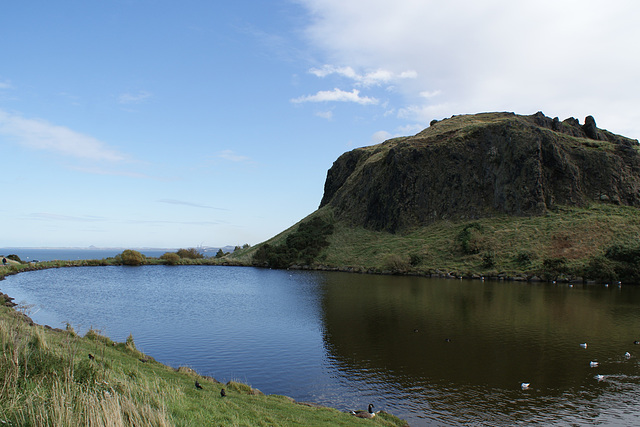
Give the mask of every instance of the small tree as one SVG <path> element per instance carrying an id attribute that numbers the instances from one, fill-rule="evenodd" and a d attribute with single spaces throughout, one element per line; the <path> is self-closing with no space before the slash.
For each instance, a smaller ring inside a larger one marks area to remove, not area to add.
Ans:
<path id="1" fill-rule="evenodd" d="M 221 248 L 217 251 L 217 252 L 215 257 L 217 258 L 221 258 L 225 256 L 225 254 Z"/>

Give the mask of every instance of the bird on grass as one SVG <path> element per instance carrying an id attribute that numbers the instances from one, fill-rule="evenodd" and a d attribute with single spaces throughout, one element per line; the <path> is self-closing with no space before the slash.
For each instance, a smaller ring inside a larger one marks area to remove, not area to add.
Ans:
<path id="1" fill-rule="evenodd" d="M 224 398 L 227 394 L 226 395 L 226 391 L 223 387 L 220 392 L 221 397 L 223 397 Z"/>
<path id="2" fill-rule="evenodd" d="M 378 412 L 374 412 L 373 410 L 374 406 L 373 404 L 369 404 L 368 406 L 368 410 L 366 411 L 363 410 L 351 411 L 351 414 L 359 418 L 374 418 L 379 411 Z"/>
<path id="3" fill-rule="evenodd" d="M 88 356 L 90 360 L 95 360 L 95 356 L 90 353 L 89 352 Z"/>
<path id="4" fill-rule="evenodd" d="M 196 379 L 195 384 L 196 389 L 203 389 L 203 388 L 197 380 Z"/>

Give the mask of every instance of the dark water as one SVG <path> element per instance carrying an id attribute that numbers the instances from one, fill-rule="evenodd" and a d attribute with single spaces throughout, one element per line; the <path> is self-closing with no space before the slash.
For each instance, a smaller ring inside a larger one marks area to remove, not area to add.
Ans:
<path id="1" fill-rule="evenodd" d="M 246 382 L 268 394 L 281 394 L 342 409 L 363 408 L 369 403 L 408 420 L 411 425 L 512 425 L 532 423 L 566 425 L 640 425 L 640 346 L 632 342 L 640 337 L 640 288 L 484 282 L 312 272 L 294 272 L 211 266 L 88 267 L 48 270 L 18 274 L 0 282 L 0 290 L 28 304 L 34 321 L 60 328 L 68 321 L 81 333 L 91 326 L 120 342 L 132 333 L 138 348 L 169 366 L 187 366 L 223 381 L 232 379 Z M 527 391 L 520 388 L 523 381 L 531 384 Z M 599 361 L 599 367 L 591 368 L 590 361 Z"/>

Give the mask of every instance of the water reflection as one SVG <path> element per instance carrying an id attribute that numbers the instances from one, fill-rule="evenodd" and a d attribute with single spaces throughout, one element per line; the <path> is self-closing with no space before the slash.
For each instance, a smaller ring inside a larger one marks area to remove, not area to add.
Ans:
<path id="1" fill-rule="evenodd" d="M 326 348 L 341 374 L 371 389 L 369 399 L 382 399 L 427 420 L 449 424 L 470 422 L 505 423 L 567 419 L 574 409 L 582 414 L 576 418 L 581 422 L 598 418 L 599 410 L 598 399 L 613 392 L 623 384 L 637 397 L 638 361 L 624 358 L 625 351 L 640 351 L 633 343 L 640 331 L 639 294 L 635 288 L 619 289 L 573 287 L 552 285 L 430 279 L 336 274 L 327 279 L 323 307 Z M 531 382 L 531 389 L 522 391 L 521 382 Z M 589 366 L 592 359 L 601 362 L 597 370 Z M 605 375 L 605 381 L 594 380 L 595 373 Z M 638 412 L 634 409 L 633 422 L 638 421 Z M 587 350 L 578 345 L 588 341 Z M 586 408 L 593 408 L 591 416 Z"/>

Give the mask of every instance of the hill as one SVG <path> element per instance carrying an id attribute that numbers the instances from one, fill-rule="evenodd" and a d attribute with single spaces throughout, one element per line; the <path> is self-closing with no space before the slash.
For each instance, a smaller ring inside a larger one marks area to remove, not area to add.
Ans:
<path id="1" fill-rule="evenodd" d="M 487 113 L 459 116 L 431 123 L 430 127 L 413 136 L 392 139 L 377 145 L 355 149 L 340 156 L 329 169 L 319 209 L 300 223 L 263 244 L 234 255 L 234 260 L 278 268 L 315 268 L 365 272 L 433 275 L 507 277 L 523 279 L 614 280 L 640 282 L 640 245 L 640 147 L 637 141 L 598 128 L 593 117 L 586 117 L 584 125 L 572 117 L 563 121 L 550 118 L 539 112 L 528 117 L 509 113 Z"/>

